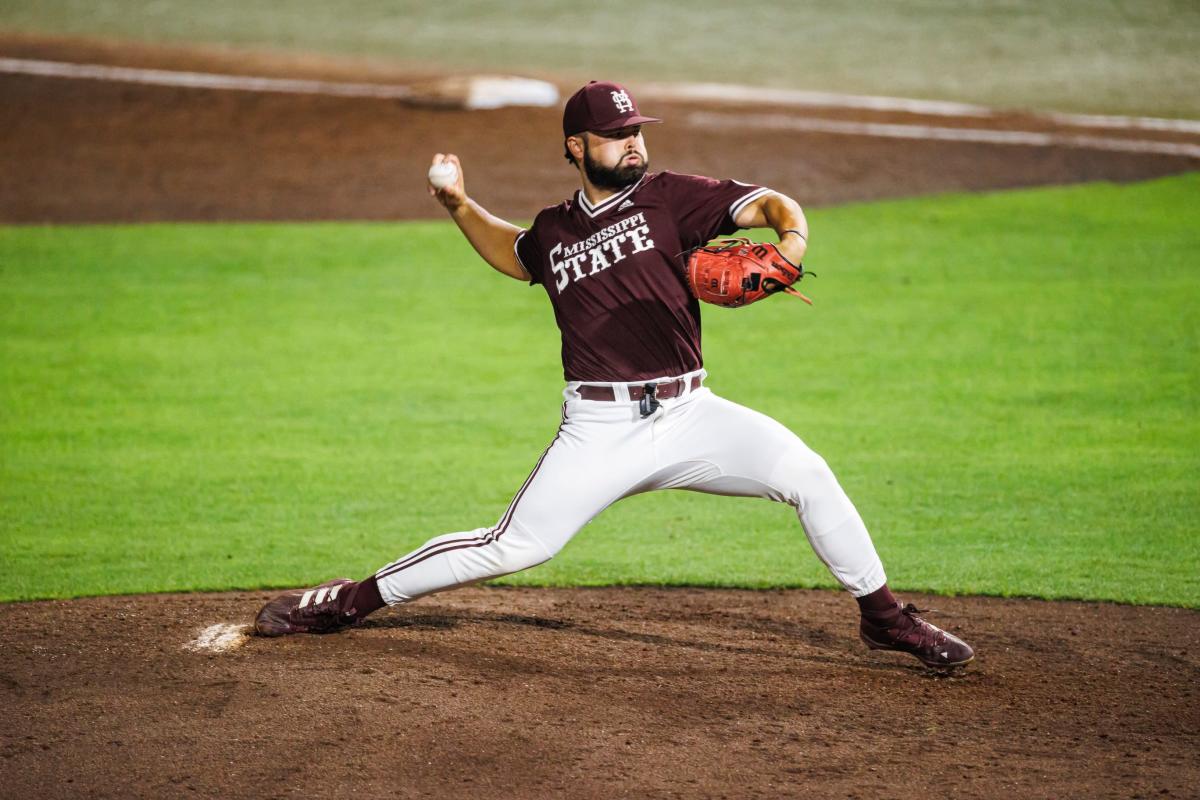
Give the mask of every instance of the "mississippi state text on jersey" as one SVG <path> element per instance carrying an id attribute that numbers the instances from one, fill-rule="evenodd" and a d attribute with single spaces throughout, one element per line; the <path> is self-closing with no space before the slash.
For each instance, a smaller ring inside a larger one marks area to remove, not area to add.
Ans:
<path id="1" fill-rule="evenodd" d="M 734 181 L 664 172 L 646 174 L 637 182 L 593 207 L 581 189 L 573 198 L 539 212 L 531 228 L 518 235 L 515 248 L 518 258 L 535 283 L 542 283 L 550 299 L 561 334 L 564 375 L 568 381 L 628 382 L 686 374 L 702 367 L 700 309 L 688 288 L 684 277 L 685 252 L 738 229 L 734 219 L 744 206 L 772 190 Z"/>

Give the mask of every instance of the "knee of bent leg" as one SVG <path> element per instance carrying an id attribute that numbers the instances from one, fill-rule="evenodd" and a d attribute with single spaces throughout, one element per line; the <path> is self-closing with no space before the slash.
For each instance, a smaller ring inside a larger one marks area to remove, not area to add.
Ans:
<path id="1" fill-rule="evenodd" d="M 842 490 L 831 469 L 823 458 L 806 447 L 798 447 L 790 450 L 779 463 L 775 471 L 775 482 L 784 495 L 785 502 L 800 508 L 804 508 L 815 499 L 842 494 Z"/>

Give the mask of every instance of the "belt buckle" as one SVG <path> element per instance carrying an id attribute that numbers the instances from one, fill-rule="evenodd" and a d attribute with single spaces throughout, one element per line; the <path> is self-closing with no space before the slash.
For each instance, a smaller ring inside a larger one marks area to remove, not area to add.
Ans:
<path id="1" fill-rule="evenodd" d="M 660 408 L 660 403 L 656 398 L 657 388 L 657 384 L 651 383 L 646 383 L 643 387 L 643 394 L 639 401 L 639 411 L 642 418 L 647 418 L 656 412 Z"/>

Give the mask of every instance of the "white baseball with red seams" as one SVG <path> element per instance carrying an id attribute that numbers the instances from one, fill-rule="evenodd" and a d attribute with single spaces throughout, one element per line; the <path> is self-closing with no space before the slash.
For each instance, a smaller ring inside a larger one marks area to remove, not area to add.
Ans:
<path id="1" fill-rule="evenodd" d="M 441 189 L 447 186 L 454 184 L 458 176 L 458 170 L 454 163 L 450 162 L 439 162 L 430 167 L 428 173 L 428 179 L 431 185 L 436 189 Z"/>

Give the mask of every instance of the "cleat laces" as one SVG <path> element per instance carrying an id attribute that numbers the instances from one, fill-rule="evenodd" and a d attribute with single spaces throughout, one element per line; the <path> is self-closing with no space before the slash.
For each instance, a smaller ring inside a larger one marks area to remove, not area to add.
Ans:
<path id="1" fill-rule="evenodd" d="M 908 603 L 901 610 L 901 614 L 911 622 L 911 628 L 898 637 L 909 641 L 917 647 L 922 648 L 931 648 L 944 643 L 944 636 L 941 630 L 921 618 L 919 614 L 929 613 L 932 609 L 918 609 L 913 603 Z M 915 633 L 915 641 L 911 638 Z"/>

